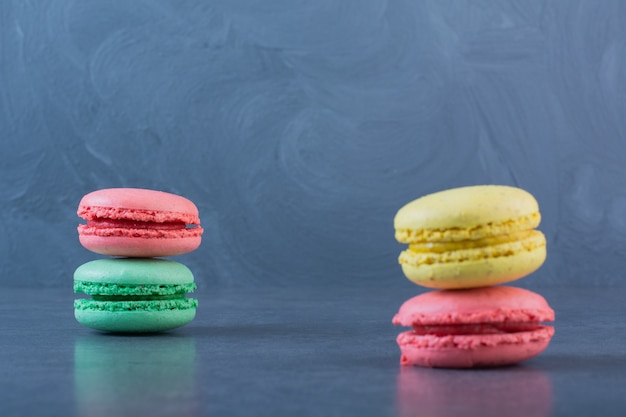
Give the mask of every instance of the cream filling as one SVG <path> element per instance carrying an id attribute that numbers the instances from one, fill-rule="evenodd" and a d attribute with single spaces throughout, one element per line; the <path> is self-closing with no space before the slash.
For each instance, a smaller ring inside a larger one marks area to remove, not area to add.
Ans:
<path id="1" fill-rule="evenodd" d="M 528 215 L 501 222 L 491 222 L 470 227 L 454 227 L 442 229 L 432 228 L 415 229 L 401 228 L 396 229 L 395 236 L 399 242 L 411 244 L 415 243 L 438 242 L 450 242 L 483 239 L 492 236 L 510 235 L 518 232 L 532 230 L 540 224 L 541 218 L 539 211 Z"/>
<path id="2" fill-rule="evenodd" d="M 524 251 L 531 252 L 546 245 L 545 236 L 539 230 L 530 230 L 507 235 L 490 237 L 476 240 L 459 242 L 413 244 L 406 250 L 401 253 L 399 259 L 400 264 L 405 264 L 414 266 L 427 265 L 438 263 L 448 263 L 511 256 Z"/>

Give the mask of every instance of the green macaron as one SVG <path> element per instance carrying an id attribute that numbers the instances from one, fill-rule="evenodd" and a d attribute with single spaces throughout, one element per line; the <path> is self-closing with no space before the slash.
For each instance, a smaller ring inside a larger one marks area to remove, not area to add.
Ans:
<path id="1" fill-rule="evenodd" d="M 187 293 L 195 291 L 194 275 L 185 265 L 169 260 L 150 258 L 111 258 L 92 261 L 79 266 L 74 274 L 74 292 L 88 294 L 92 298 L 76 299 L 74 303 L 75 318 L 80 324 L 95 329 L 108 332 L 156 332 L 168 330 L 186 325 L 194 319 L 198 303 L 196 299 L 186 297 Z"/>

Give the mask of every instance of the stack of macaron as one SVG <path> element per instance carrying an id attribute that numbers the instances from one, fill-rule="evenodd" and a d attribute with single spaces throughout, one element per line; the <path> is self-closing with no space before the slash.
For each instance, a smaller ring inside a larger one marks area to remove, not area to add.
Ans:
<path id="1" fill-rule="evenodd" d="M 536 229 L 541 220 L 537 200 L 529 193 L 516 187 L 493 185 L 481 185 L 451 189 L 424 196 L 409 203 L 400 209 L 394 219 L 395 235 L 398 241 L 410 246 L 400 254 L 399 261 L 407 278 L 418 285 L 433 289 L 410 299 L 403 304 L 393 319 L 394 324 L 414 328 L 401 334 L 396 338 L 401 351 L 401 364 L 431 367 L 462 368 L 511 365 L 538 355 L 547 347 L 555 329 L 542 323 L 554 321 L 554 313 L 542 296 L 522 288 L 498 285 L 525 277 L 539 268 L 546 258 L 546 243 L 544 235 Z"/>
<path id="2" fill-rule="evenodd" d="M 203 231 L 196 205 L 184 197 L 159 191 L 133 188 L 113 188 L 97 190 L 86 195 L 80 201 L 77 214 L 87 222 L 78 226 L 79 242 L 88 250 L 109 257 L 88 262 L 77 268 L 74 274 L 74 291 L 92 296 L 75 300 L 74 305 L 75 316 L 78 322 L 90 328 L 108 332 L 158 332 L 183 326 L 192 321 L 196 314 L 197 300 L 185 296 L 196 289 L 192 272 L 184 264 L 160 258 L 184 254 L 199 248 Z"/>

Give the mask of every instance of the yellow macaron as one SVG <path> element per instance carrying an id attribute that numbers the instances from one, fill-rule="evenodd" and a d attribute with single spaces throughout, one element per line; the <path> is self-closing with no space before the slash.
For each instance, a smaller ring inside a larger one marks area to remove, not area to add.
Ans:
<path id="1" fill-rule="evenodd" d="M 399 261 L 407 278 L 415 283 L 429 288 L 450 289 L 473 288 L 509 282 L 523 277 L 537 270 L 546 259 L 546 241 L 543 233 L 534 229 L 539 225 L 541 217 L 536 199 L 526 191 L 515 187 L 494 185 L 481 185 L 451 189 L 424 196 L 407 204 L 399 210 L 394 219 L 395 237 L 399 242 L 409 244 L 409 248 L 401 253 Z"/>

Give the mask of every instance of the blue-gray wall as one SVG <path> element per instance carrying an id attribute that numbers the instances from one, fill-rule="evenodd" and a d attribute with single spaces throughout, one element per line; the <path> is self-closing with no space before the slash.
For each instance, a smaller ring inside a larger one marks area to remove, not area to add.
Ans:
<path id="1" fill-rule="evenodd" d="M 550 255 L 545 267 L 519 285 L 621 284 L 626 260 L 626 1 L 553 1 L 277 0 L 167 1 L 39 1 L 3 0 L 0 5 L 0 275 L 3 285 L 69 286 L 75 266 L 98 257 L 78 245 L 76 208 L 81 195 L 98 188 L 126 186 L 152 188 L 181 194 L 197 202 L 206 231 L 201 249 L 178 259 L 192 267 L 201 285 L 323 285 L 340 281 L 348 285 L 413 285 L 404 279 L 395 260 L 402 247 L 394 241 L 392 220 L 397 208 L 418 196 L 445 188 L 480 183 L 514 184 L 530 190 L 540 202 Z"/>

